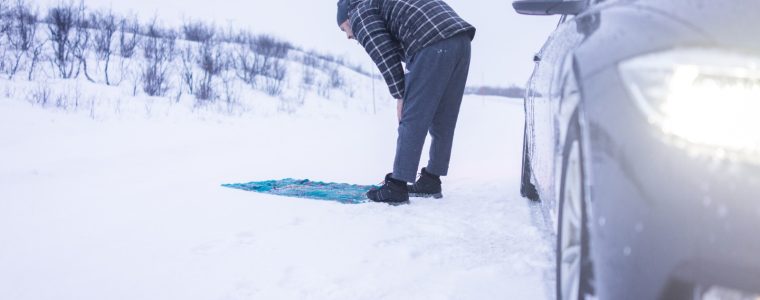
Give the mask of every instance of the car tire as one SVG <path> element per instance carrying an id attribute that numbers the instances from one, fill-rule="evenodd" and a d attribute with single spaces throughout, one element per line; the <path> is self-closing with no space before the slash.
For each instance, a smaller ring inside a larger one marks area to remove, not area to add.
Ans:
<path id="1" fill-rule="evenodd" d="M 592 263 L 590 259 L 590 247 L 591 243 L 587 221 L 585 176 L 583 160 L 583 148 L 581 142 L 581 132 L 577 112 L 570 123 L 563 152 L 562 173 L 559 198 L 557 202 L 558 220 L 557 224 L 556 271 L 556 291 L 557 299 L 584 299 L 594 295 L 593 283 L 594 279 Z"/>

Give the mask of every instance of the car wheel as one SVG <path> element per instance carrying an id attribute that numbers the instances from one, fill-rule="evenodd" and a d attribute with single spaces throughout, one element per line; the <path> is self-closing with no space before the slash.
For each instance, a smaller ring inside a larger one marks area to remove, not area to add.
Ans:
<path id="1" fill-rule="evenodd" d="M 558 212 L 556 261 L 557 299 L 584 299 L 588 296 L 593 295 L 593 289 L 592 285 L 593 275 L 589 253 L 590 240 L 588 234 L 585 197 L 585 175 L 583 167 L 583 154 L 580 139 L 580 129 L 576 121 L 571 123 L 565 145 L 561 186 L 559 200 L 556 208 Z"/>

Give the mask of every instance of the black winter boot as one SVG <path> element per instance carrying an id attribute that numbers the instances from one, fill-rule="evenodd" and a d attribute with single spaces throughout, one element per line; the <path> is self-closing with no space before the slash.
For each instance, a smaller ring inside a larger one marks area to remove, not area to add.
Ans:
<path id="1" fill-rule="evenodd" d="M 439 199 L 443 197 L 442 193 L 441 182 L 440 177 L 427 172 L 426 168 L 422 168 L 421 174 L 419 179 L 413 184 L 408 186 L 409 192 L 410 197 L 414 197 L 433 198 Z"/>
<path id="2" fill-rule="evenodd" d="M 379 188 L 372 189 L 367 193 L 367 197 L 374 202 L 380 202 L 394 205 L 409 204 L 409 194 L 407 184 L 406 182 L 394 179 L 391 177 L 392 173 L 386 175 L 383 185 Z"/>

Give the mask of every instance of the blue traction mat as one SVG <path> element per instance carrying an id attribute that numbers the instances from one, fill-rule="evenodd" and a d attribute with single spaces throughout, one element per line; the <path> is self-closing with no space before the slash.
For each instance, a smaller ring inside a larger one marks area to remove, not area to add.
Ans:
<path id="1" fill-rule="evenodd" d="M 378 186 L 366 185 L 360 185 L 341 183 L 328 183 L 315 181 L 311 181 L 307 179 L 289 179 L 253 182 L 237 184 L 223 184 L 224 187 L 275 195 L 300 198 L 330 201 L 334 201 L 346 204 L 356 204 L 368 202 L 366 195 L 367 191 Z"/>

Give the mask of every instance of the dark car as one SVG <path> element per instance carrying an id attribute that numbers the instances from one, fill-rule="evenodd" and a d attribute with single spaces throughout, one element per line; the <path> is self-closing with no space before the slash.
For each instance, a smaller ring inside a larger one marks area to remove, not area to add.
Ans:
<path id="1" fill-rule="evenodd" d="M 521 191 L 524 196 L 539 201 L 545 218 L 557 236 L 557 298 L 640 299 L 760 299 L 760 0 L 699 0 L 543 1 L 514 1 L 513 6 L 520 14 L 561 15 L 560 23 L 535 58 L 536 66 L 528 84 L 525 99 L 526 120 Z"/>

